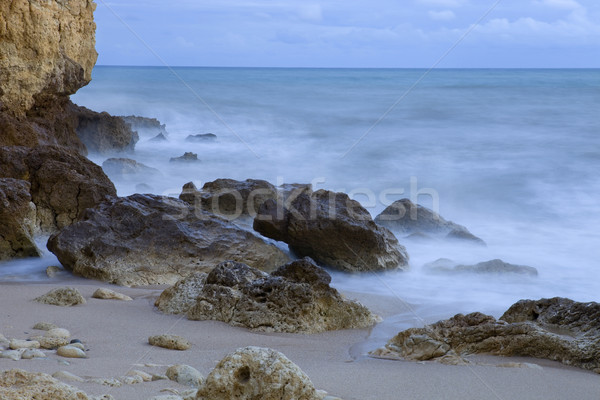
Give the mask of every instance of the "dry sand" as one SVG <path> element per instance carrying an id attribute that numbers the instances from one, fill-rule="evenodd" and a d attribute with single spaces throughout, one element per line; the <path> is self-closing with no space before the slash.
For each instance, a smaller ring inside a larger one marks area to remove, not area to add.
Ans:
<path id="1" fill-rule="evenodd" d="M 600 399 L 600 375 L 545 360 L 518 358 L 479 357 L 471 359 L 480 364 L 468 366 L 449 366 L 431 362 L 421 363 L 385 360 L 351 356 L 351 349 L 369 337 L 369 330 L 340 331 L 309 335 L 255 333 L 214 321 L 192 321 L 176 316 L 160 314 L 153 306 L 154 299 L 161 293 L 161 288 L 124 288 L 76 278 L 41 284 L 1 283 L 0 332 L 8 338 L 25 338 L 43 333 L 30 328 L 38 321 L 51 322 L 70 330 L 72 335 L 85 343 L 89 359 L 66 359 L 53 355 L 45 359 L 14 361 L 0 358 L 0 370 L 17 368 L 50 374 L 62 370 L 84 377 L 110 378 L 122 376 L 133 369 L 162 374 L 170 364 L 189 364 L 206 376 L 221 358 L 235 349 L 251 345 L 269 347 L 282 352 L 306 372 L 317 388 L 346 400 L 447 399 L 500 399 L 504 400 L 525 399 L 556 400 L 575 399 Z M 73 383 L 90 395 L 111 394 L 116 399 L 133 400 L 168 394 L 160 391 L 167 388 L 188 389 L 173 382 L 164 380 L 112 388 L 92 383 Z M 35 303 L 32 299 L 62 285 L 77 287 L 87 300 L 87 304 L 73 307 L 60 307 Z M 188 351 L 173 351 L 150 346 L 147 342 L 148 336 L 169 333 L 183 336 L 194 344 Z M 384 317 L 401 311 L 398 305 L 388 299 L 352 293 L 347 296 L 359 300 Z M 99 287 L 107 287 L 130 296 L 135 300 L 129 302 L 93 299 L 90 295 Z M 506 362 L 527 362 L 537 364 L 542 368 L 508 368 L 495 366 Z"/>

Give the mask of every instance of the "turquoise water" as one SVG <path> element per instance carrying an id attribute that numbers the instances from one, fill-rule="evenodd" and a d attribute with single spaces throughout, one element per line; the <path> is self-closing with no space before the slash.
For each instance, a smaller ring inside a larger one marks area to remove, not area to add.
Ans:
<path id="1" fill-rule="evenodd" d="M 600 178 L 600 70 L 438 70 L 348 69 L 178 68 L 95 67 L 92 83 L 72 97 L 76 103 L 118 115 L 154 116 L 167 125 L 170 141 L 162 144 L 149 141 L 150 136 L 142 132 L 133 158 L 162 171 L 164 176 L 149 180 L 115 180 L 120 196 L 133 193 L 138 182 L 148 184 L 154 193 L 178 195 L 183 184 L 194 180 L 198 186 L 217 178 L 260 178 L 274 182 L 313 182 L 316 187 L 348 192 L 362 202 L 374 216 L 393 200 L 419 193 L 434 193 L 439 200 L 439 212 L 446 218 L 466 226 L 489 244 L 487 248 L 452 245 L 407 244 L 411 259 L 412 272 L 358 275 L 334 274 L 334 282 L 340 288 L 389 296 L 391 301 L 412 303 L 424 319 L 468 311 L 484 311 L 498 315 L 517 299 L 564 295 L 581 301 L 600 300 L 599 264 L 600 254 Z M 444 256 L 466 264 L 495 258 L 539 268 L 539 278 L 509 277 L 436 277 L 421 273 L 422 264 Z M 203 163 L 193 166 L 172 165 L 168 159 L 186 151 L 196 152 Z M 218 140 L 210 143 L 186 143 L 186 135 L 213 132 Z M 432 207 L 435 203 L 430 195 L 420 195 L 419 202 Z M 105 157 L 90 155 L 100 165 Z"/>

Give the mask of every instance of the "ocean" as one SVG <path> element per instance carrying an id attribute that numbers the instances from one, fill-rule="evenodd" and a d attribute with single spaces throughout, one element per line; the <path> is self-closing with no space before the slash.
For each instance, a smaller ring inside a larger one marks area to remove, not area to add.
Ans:
<path id="1" fill-rule="evenodd" d="M 434 69 L 320 69 L 95 67 L 92 82 L 72 97 L 74 103 L 116 115 L 137 115 L 157 118 L 166 125 L 169 142 L 155 142 L 143 132 L 131 158 L 162 171 L 162 176 L 142 181 L 138 179 L 114 180 L 120 196 L 135 193 L 137 184 L 145 184 L 145 192 L 178 196 L 184 183 L 194 181 L 198 187 L 217 178 L 264 179 L 274 183 L 313 183 L 314 187 L 346 192 L 362 203 L 374 217 L 395 200 L 412 196 L 425 206 L 437 208 L 443 217 L 465 226 L 488 243 L 484 249 L 460 244 L 404 242 L 412 259 L 410 272 L 347 274 L 332 271 L 333 285 L 341 290 L 367 293 L 388 297 L 390 304 L 411 309 L 388 319 L 372 332 L 372 341 L 387 339 L 399 329 L 476 310 L 497 316 L 519 299 L 564 296 L 579 301 L 600 301 L 600 203 L 600 69 Z M 467 264 L 496 259 L 537 268 L 540 276 L 428 275 L 421 270 L 422 265 L 443 257 Z M 169 159 L 190 151 L 198 154 L 200 164 L 169 163 Z M 184 140 L 190 134 L 215 133 L 217 140 L 192 144 Z M 93 161 L 101 165 L 106 157 L 89 155 Z"/>

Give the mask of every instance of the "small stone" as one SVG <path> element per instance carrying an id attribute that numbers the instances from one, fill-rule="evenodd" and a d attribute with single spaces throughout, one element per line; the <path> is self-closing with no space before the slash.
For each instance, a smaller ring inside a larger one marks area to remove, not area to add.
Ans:
<path id="1" fill-rule="evenodd" d="M 12 359 L 12 360 L 16 361 L 20 360 L 25 349 L 22 349 L 18 350 L 10 350 L 4 351 L 0 354 L 0 358 Z"/>
<path id="2" fill-rule="evenodd" d="M 155 396 L 148 399 L 149 400 L 182 400 L 184 399 L 180 396 L 176 395 L 158 395 L 160 396 Z"/>
<path id="3" fill-rule="evenodd" d="M 43 358 L 46 358 L 46 354 L 42 351 L 38 349 L 26 349 L 23 353 L 21 357 L 23 359 Z"/>
<path id="4" fill-rule="evenodd" d="M 31 339 L 37 340 L 40 344 L 40 347 L 44 349 L 53 350 L 58 348 L 62 346 L 65 346 L 69 344 L 69 340 L 65 338 L 57 337 L 45 337 L 36 336 Z"/>
<path id="5" fill-rule="evenodd" d="M 148 382 L 152 381 L 153 376 L 143 371 L 137 370 L 132 370 L 127 373 L 128 376 L 136 377 L 137 376 L 141 377 L 144 382 Z"/>
<path id="6" fill-rule="evenodd" d="M 132 301 L 133 299 L 132 298 L 128 296 L 114 291 L 109 289 L 103 288 L 99 288 L 93 293 L 92 298 L 101 299 L 107 299 L 127 301 Z"/>
<path id="7" fill-rule="evenodd" d="M 178 364 L 169 367 L 166 372 L 167 377 L 171 380 L 175 382 L 179 383 L 183 385 L 197 388 L 201 385 L 204 379 L 200 372 L 191 366 Z"/>
<path id="8" fill-rule="evenodd" d="M 54 278 L 60 272 L 64 270 L 60 267 L 58 266 L 50 266 L 46 268 L 46 273 L 49 278 Z"/>
<path id="9" fill-rule="evenodd" d="M 89 399 L 92 400 L 115 400 L 113 396 L 106 394 L 98 396 L 89 396 Z"/>
<path id="10" fill-rule="evenodd" d="M 79 382 L 84 382 L 86 381 L 82 378 L 67 371 L 58 371 L 51 375 L 55 378 L 62 381 Z"/>
<path id="11" fill-rule="evenodd" d="M 78 342 L 74 343 L 71 343 L 67 346 L 70 346 L 78 348 L 82 350 L 85 350 L 85 348 L 83 344 L 84 343 Z"/>
<path id="12" fill-rule="evenodd" d="M 68 358 L 87 358 L 87 357 L 84 351 L 77 347 L 71 346 L 73 345 L 67 345 L 65 346 L 59 347 L 57 350 L 57 355 Z"/>
<path id="13" fill-rule="evenodd" d="M 16 339 L 12 339 L 9 344 L 9 347 L 14 350 L 23 349 L 35 349 L 40 348 L 40 343 L 37 341 L 32 341 Z"/>
<path id="14" fill-rule="evenodd" d="M 55 289 L 35 299 L 34 300 L 40 303 L 53 305 L 60 306 L 73 306 L 86 303 L 86 301 L 78 290 L 74 288 L 65 287 Z"/>
<path id="15" fill-rule="evenodd" d="M 70 344 L 79 343 L 81 343 L 81 340 L 77 339 L 72 339 L 70 342 Z"/>
<path id="16" fill-rule="evenodd" d="M 67 329 L 59 328 L 55 328 L 47 331 L 48 332 L 44 335 L 47 337 L 52 337 L 68 339 L 71 337 L 70 333 Z"/>
<path id="17" fill-rule="evenodd" d="M 44 322 L 39 322 L 35 324 L 32 329 L 38 330 L 49 331 L 53 329 L 58 328 L 58 326 L 52 323 Z"/>
<path id="18" fill-rule="evenodd" d="M 191 347 L 191 343 L 186 339 L 176 335 L 172 335 L 166 334 L 164 335 L 158 335 L 149 337 L 148 341 L 150 345 L 161 347 L 173 350 L 187 350 Z"/>
<path id="19" fill-rule="evenodd" d="M 114 378 L 91 378 L 93 379 L 88 379 L 87 382 L 93 383 L 105 386 L 114 387 L 120 387 L 124 384 L 119 380 Z"/>
<path id="20" fill-rule="evenodd" d="M 140 376 L 125 376 L 118 379 L 124 384 L 130 385 L 142 383 L 144 382 L 143 378 Z"/>
<path id="21" fill-rule="evenodd" d="M 170 379 L 165 375 L 159 374 L 152 374 L 152 381 L 166 380 Z"/>

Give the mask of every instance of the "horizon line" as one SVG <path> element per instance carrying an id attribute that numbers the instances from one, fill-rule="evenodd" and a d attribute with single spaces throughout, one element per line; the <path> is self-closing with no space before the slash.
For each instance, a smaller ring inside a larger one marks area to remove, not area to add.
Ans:
<path id="1" fill-rule="evenodd" d="M 254 69 L 375 69 L 404 70 L 427 69 L 429 67 L 344 67 L 292 66 L 211 66 L 189 65 L 166 66 L 162 65 L 143 65 L 121 64 L 98 64 L 93 67 L 142 68 L 201 68 Z M 594 67 L 575 67 L 570 67 L 438 67 L 433 70 L 497 70 L 501 69 L 508 70 L 563 70 L 567 69 L 588 70 L 600 69 L 600 66 Z"/>

